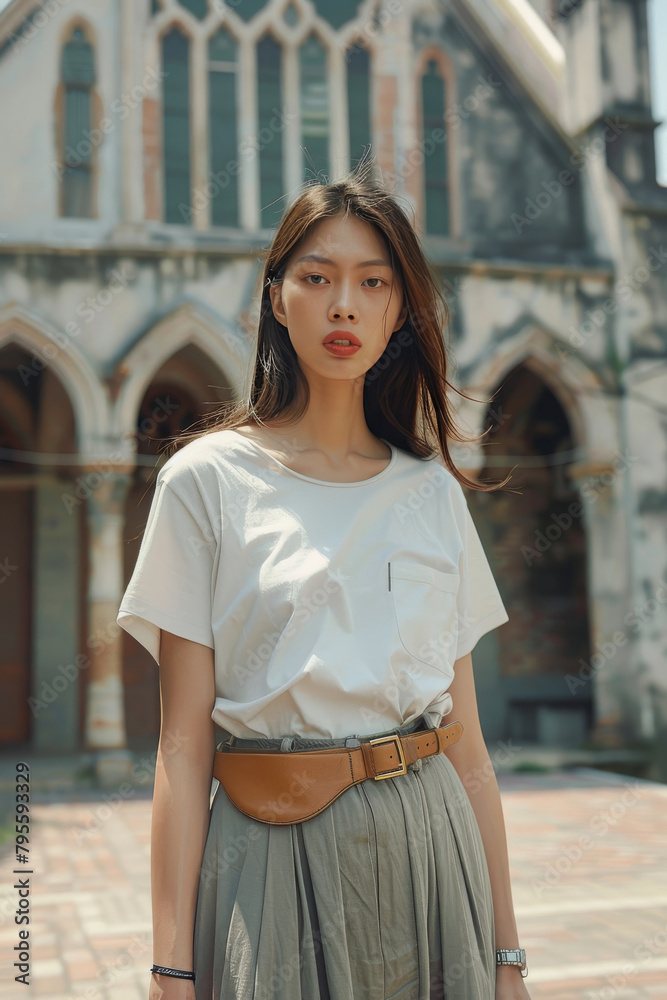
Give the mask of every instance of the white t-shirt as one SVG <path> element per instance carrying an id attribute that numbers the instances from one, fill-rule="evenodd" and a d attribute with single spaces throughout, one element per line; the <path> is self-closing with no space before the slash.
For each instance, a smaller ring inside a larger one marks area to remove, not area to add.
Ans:
<path id="1" fill-rule="evenodd" d="M 425 715 L 433 727 L 453 709 L 449 688 L 456 660 L 472 650 L 482 635 L 509 620 L 460 485 L 439 458 L 422 460 L 388 443 L 393 455 L 383 471 L 364 481 L 348 483 L 323 482 L 289 469 L 258 444 L 230 428 L 199 437 L 174 454 L 161 469 L 137 561 L 116 620 L 158 660 L 160 628 L 214 649 L 216 698 L 212 718 L 225 732 L 242 737 L 298 735 L 333 738 L 386 731 Z"/>

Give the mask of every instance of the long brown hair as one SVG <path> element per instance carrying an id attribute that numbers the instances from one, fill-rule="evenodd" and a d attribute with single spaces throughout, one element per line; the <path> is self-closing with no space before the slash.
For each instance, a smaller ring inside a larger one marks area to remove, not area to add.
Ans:
<path id="1" fill-rule="evenodd" d="M 379 360 L 366 372 L 363 396 L 364 416 L 371 433 L 416 456 L 425 458 L 440 454 L 445 465 L 464 487 L 487 492 L 503 488 L 511 478 L 485 485 L 468 479 L 455 466 L 448 448 L 448 439 L 464 443 L 477 442 L 490 428 L 477 437 L 465 437 L 454 422 L 446 394 L 446 386 L 471 400 L 447 380 L 448 360 L 443 334 L 451 312 L 421 247 L 412 222 L 385 186 L 374 175 L 374 163 L 367 158 L 344 178 L 331 184 L 309 183 L 284 214 L 265 256 L 254 372 L 248 398 L 228 402 L 195 424 L 195 428 L 177 436 L 169 447 L 177 447 L 200 436 L 253 421 L 279 424 L 296 422 L 306 411 L 309 395 L 308 384 L 284 326 L 274 318 L 269 291 L 271 285 L 282 281 L 288 260 L 314 224 L 322 219 L 351 212 L 375 228 L 389 250 L 394 277 L 399 279 L 408 313 L 402 328 L 392 334 Z"/>

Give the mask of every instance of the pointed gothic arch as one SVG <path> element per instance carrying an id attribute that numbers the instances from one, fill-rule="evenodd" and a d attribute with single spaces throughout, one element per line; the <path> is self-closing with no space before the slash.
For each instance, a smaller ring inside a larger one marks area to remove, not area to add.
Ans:
<path id="1" fill-rule="evenodd" d="M 117 372 L 123 377 L 113 413 L 114 434 L 126 440 L 135 433 L 136 421 L 142 399 L 156 372 L 177 352 L 191 344 L 199 348 L 217 368 L 236 394 L 243 392 L 250 358 L 249 346 L 241 333 L 225 327 L 198 305 L 188 303 L 180 306 L 154 323 L 129 350 L 117 365 Z"/>
<path id="2" fill-rule="evenodd" d="M 618 429 L 610 399 L 593 368 L 559 336 L 531 317 L 519 321 L 515 332 L 495 343 L 491 351 L 477 358 L 466 375 L 464 391 L 478 399 L 489 399 L 511 371 L 521 365 L 530 369 L 544 382 L 560 403 L 572 428 L 574 437 L 581 454 L 581 464 L 608 462 L 619 448 Z M 480 434 L 486 409 L 478 403 L 463 399 L 459 410 L 464 427 L 473 434 Z M 479 446 L 469 445 L 477 454 L 478 464 L 484 464 Z M 473 468 L 477 462 L 471 460 L 468 467 Z"/>
<path id="3" fill-rule="evenodd" d="M 17 343 L 33 355 L 36 372 L 49 366 L 61 381 L 71 402 L 75 417 L 77 444 L 81 452 L 93 451 L 95 442 L 106 437 L 109 425 L 109 414 L 106 393 L 95 372 L 79 349 L 74 334 L 67 334 L 49 322 L 35 311 L 18 304 L 0 309 L 0 347 L 9 342 Z"/>

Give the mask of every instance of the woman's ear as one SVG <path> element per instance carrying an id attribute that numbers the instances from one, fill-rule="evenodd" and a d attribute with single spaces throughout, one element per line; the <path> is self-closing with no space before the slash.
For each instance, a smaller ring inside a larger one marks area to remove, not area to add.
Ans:
<path id="1" fill-rule="evenodd" d="M 392 332 L 396 332 L 400 330 L 404 324 L 407 318 L 408 314 L 408 307 L 407 303 L 404 303 L 401 313 L 399 317 L 396 322 L 394 329 Z"/>
<path id="2" fill-rule="evenodd" d="M 284 326 L 287 327 L 286 317 L 283 306 L 282 299 L 282 282 L 278 282 L 270 286 L 269 291 L 273 313 L 277 321 Z"/>

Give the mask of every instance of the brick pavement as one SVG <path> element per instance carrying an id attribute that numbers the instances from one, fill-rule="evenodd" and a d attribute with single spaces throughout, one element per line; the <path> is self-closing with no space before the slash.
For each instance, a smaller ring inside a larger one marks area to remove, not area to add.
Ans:
<path id="1" fill-rule="evenodd" d="M 529 975 L 525 982 L 532 1000 L 667 1000 L 667 786 L 583 768 L 548 774 L 502 774 L 498 776 L 507 828 L 513 893 L 520 939 L 529 957 Z M 69 802 L 43 792 L 32 801 L 31 906 L 31 986 L 14 984 L 10 953 L 19 940 L 13 914 L 18 902 L 8 844 L 4 847 L 0 875 L 0 973 L 4 1000 L 33 997 L 66 1000 L 145 1000 L 152 956 L 149 877 L 150 789 L 136 786 L 121 797 L 111 791 L 66 792 Z"/>
<path id="2" fill-rule="evenodd" d="M 503 775 L 499 777 L 508 838 L 514 904 L 520 939 L 530 957 L 527 984 L 533 1000 L 667 1000 L 667 786 L 579 768 L 575 775 Z"/>

